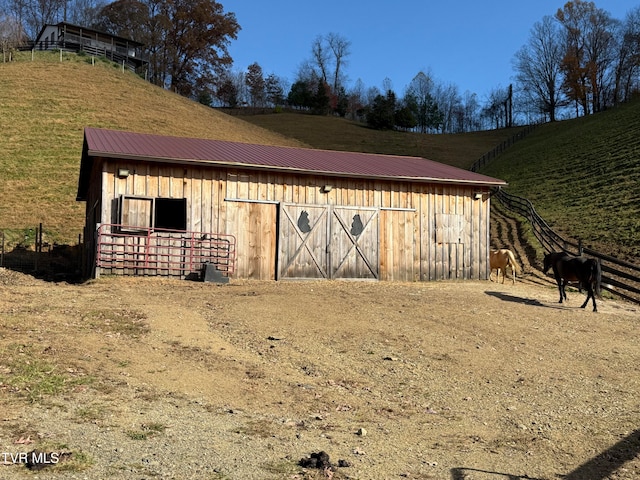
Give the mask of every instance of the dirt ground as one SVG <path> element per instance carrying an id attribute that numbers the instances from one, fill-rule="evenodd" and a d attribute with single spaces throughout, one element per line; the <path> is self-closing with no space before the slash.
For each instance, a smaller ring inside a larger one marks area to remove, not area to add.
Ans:
<path id="1" fill-rule="evenodd" d="M 3 454 L 0 478 L 161 479 L 371 479 L 513 480 L 522 479 L 615 480 L 640 479 L 640 306 L 606 297 L 598 300 L 598 312 L 579 308 L 586 295 L 570 289 L 569 302 L 559 306 L 556 286 L 540 272 L 535 252 L 522 241 L 521 225 L 497 212 L 492 217 L 492 246 L 513 248 L 523 271 L 515 283 L 486 281 L 413 283 L 363 282 L 264 282 L 234 281 L 226 285 L 154 278 L 106 278 L 77 285 L 48 282 L 0 268 L 0 450 Z M 19 455 L 35 451 L 51 465 L 41 470 L 28 470 Z"/>
<path id="2" fill-rule="evenodd" d="M 578 308 L 585 295 L 571 290 L 568 304 L 558 305 L 555 285 L 531 270 L 513 284 L 488 282 L 381 283 L 365 282 L 232 282 L 228 285 L 148 278 L 105 278 L 79 285 L 46 282 L 0 268 L 0 451 L 5 452 L 1 478 L 133 478 L 292 479 L 315 478 L 354 479 L 630 479 L 640 477 L 640 307 L 608 298 L 599 301 L 597 313 Z M 34 473 L 5 456 L 36 449 L 61 455 L 56 465 Z M 324 450 L 332 466 L 303 469 L 298 462 Z M 61 380 L 56 388 L 45 385 L 50 378 Z"/>

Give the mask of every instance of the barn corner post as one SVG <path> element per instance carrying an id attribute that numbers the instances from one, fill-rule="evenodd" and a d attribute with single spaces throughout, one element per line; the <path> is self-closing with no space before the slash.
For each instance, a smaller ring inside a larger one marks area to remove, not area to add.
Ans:
<path id="1" fill-rule="evenodd" d="M 485 206 L 485 210 L 484 215 L 486 219 L 485 225 L 486 231 L 484 242 L 482 258 L 484 266 L 482 279 L 481 277 L 480 280 L 489 280 L 491 272 L 490 263 L 490 243 L 491 203 L 491 198 L 492 194 L 490 192 L 486 197 Z"/>

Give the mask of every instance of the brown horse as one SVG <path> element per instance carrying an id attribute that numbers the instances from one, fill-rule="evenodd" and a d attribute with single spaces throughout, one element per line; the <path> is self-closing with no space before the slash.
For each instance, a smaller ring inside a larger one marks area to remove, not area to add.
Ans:
<path id="1" fill-rule="evenodd" d="M 507 249 L 490 250 L 490 280 L 492 280 L 493 269 L 497 269 L 497 274 L 496 283 L 499 279 L 500 275 L 500 270 L 502 270 L 503 278 L 502 282 L 504 285 L 504 281 L 506 273 L 506 267 L 511 266 L 513 284 L 515 284 L 516 272 L 520 274 L 520 268 L 515 259 L 514 253 Z"/>

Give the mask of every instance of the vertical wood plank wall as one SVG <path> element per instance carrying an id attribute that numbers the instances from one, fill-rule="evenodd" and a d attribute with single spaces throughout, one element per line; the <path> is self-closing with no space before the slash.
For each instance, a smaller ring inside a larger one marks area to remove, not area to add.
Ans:
<path id="1" fill-rule="evenodd" d="M 187 199 L 187 230 L 235 235 L 237 240 L 237 261 L 235 278 L 275 279 L 278 239 L 278 202 L 379 208 L 380 248 L 380 280 L 417 281 L 452 279 L 488 279 L 489 229 L 490 201 L 487 194 L 481 199 L 473 198 L 478 187 L 468 186 L 354 179 L 178 165 L 149 162 L 104 161 L 102 165 L 102 197 L 94 192 L 88 196 L 92 204 L 100 203 L 100 222 L 118 224 L 117 199 L 122 195 Z M 131 174 L 125 178 L 117 178 L 117 168 L 128 168 Z M 322 185 L 332 185 L 328 194 L 321 191 Z M 92 188 L 100 188 L 99 182 L 92 182 Z"/>

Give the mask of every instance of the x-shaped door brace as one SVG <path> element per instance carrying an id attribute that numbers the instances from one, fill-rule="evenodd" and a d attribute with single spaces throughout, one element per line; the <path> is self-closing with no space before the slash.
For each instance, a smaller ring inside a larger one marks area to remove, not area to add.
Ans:
<path id="1" fill-rule="evenodd" d="M 328 276 L 326 271 L 323 267 L 307 244 L 308 241 L 319 224 L 321 219 L 325 217 L 327 210 L 323 210 L 321 214 L 311 227 L 311 229 L 305 237 L 297 226 L 297 221 L 293 219 L 287 210 L 283 208 L 283 211 L 300 239 L 303 242 L 297 247 L 296 251 L 282 271 L 285 272 L 297 258 L 304 247 L 308 252 L 316 266 L 325 279 Z"/>
<path id="2" fill-rule="evenodd" d="M 338 213 L 334 211 L 335 218 L 337 219 L 352 244 L 347 252 L 340 261 L 338 268 L 333 273 L 337 273 L 342 267 L 346 258 L 347 258 L 355 248 L 356 250 L 375 278 L 378 278 L 377 270 L 372 266 L 364 252 L 361 248 L 358 242 L 358 239 L 351 234 L 348 226 L 338 214 Z M 367 221 L 363 226 L 362 231 L 359 236 L 360 238 L 375 217 L 377 217 L 377 210 Z"/>

